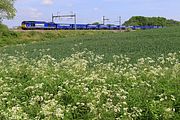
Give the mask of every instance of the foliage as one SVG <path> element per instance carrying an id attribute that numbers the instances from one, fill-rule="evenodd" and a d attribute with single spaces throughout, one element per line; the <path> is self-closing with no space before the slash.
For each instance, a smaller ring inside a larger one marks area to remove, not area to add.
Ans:
<path id="1" fill-rule="evenodd" d="M 19 33 L 12 31 L 10 31 L 6 25 L 0 24 L 0 46 L 2 46 L 10 44 L 17 44 L 18 42 L 14 39 L 17 39 L 19 37 Z"/>
<path id="2" fill-rule="evenodd" d="M 8 27 L 6 25 L 2 24 L 0 24 L 0 32 L 7 31 L 9 31 Z"/>
<path id="3" fill-rule="evenodd" d="M 36 31 L 16 32 L 19 36 L 12 38 L 4 38 L 0 37 L 0 41 L 2 41 L 0 44 L 2 46 L 9 44 L 12 46 L 8 46 L 0 48 L 0 51 L 6 53 L 14 55 L 16 50 L 20 53 L 24 52 L 22 51 L 26 51 L 29 53 L 27 57 L 37 57 L 41 54 L 38 52 L 34 52 L 33 49 L 49 49 L 51 50 L 44 54 L 49 54 L 55 58 L 61 59 L 70 55 L 73 53 L 73 49 L 71 49 L 75 47 L 78 51 L 84 50 L 82 49 L 87 48 L 97 54 L 104 54 L 107 58 L 104 60 L 110 61 L 114 54 L 118 55 L 125 54 L 133 59 L 132 61 L 137 59 L 141 57 L 146 57 L 148 56 L 154 58 L 163 54 L 167 54 L 170 52 L 175 52 L 179 51 L 180 42 L 179 38 L 180 38 L 179 30 L 180 32 L 180 27 L 169 27 L 161 29 L 156 29 L 141 31 L 129 32 L 107 31 Z M 24 44 L 23 46 L 19 45 L 11 45 L 19 43 Z"/>
<path id="4" fill-rule="evenodd" d="M 163 17 L 151 17 L 137 16 L 133 16 L 133 17 L 129 19 L 129 20 L 124 23 L 125 26 L 144 26 L 148 25 L 151 26 L 149 25 L 166 26 L 175 26 L 180 25 L 180 22 L 178 21 L 173 20 L 169 20 Z"/>
<path id="5" fill-rule="evenodd" d="M 128 28 L 124 31 L 127 32 L 131 32 L 132 30 L 132 28 Z"/>
<path id="6" fill-rule="evenodd" d="M 96 22 L 92 23 L 92 25 L 100 25 L 100 23 L 99 22 Z"/>
<path id="7" fill-rule="evenodd" d="M 15 0 L 0 0 L 0 21 L 3 21 L 1 20 L 7 18 L 8 19 L 12 19 L 15 15 L 16 10 L 15 9 L 13 5 L 13 4 Z"/>
<path id="8" fill-rule="evenodd" d="M 0 46 L 3 46 L 13 44 L 20 44 L 32 42 L 44 41 L 48 40 L 52 40 L 66 38 L 78 37 L 89 36 L 95 35 L 96 36 L 100 34 L 111 33 L 113 32 L 103 31 L 98 31 L 100 32 L 94 31 L 75 31 L 71 30 L 61 31 L 20 31 L 11 31 L 7 30 L 9 31 L 0 32 L 0 42 Z M 3 28 L 1 29 L 1 25 L 0 28 L 1 30 L 0 31 L 3 29 L 5 30 L 6 27 L 3 24 L 2 26 Z"/>
<path id="9" fill-rule="evenodd" d="M 180 119 L 180 96 L 179 92 L 180 86 L 179 87 L 180 73 L 180 62 L 179 64 L 180 53 L 169 53 L 166 58 L 164 54 L 155 59 L 149 57 L 145 58 L 141 58 L 132 64 L 129 58 L 124 55 L 119 56 L 115 55 L 113 57 L 113 62 L 103 63 L 104 55 L 98 55 L 86 50 L 82 52 L 76 52 L 69 57 L 67 57 L 61 60 L 54 58 L 48 55 L 43 55 L 33 59 L 32 58 L 28 58 L 23 55 L 10 56 L 6 54 L 0 54 L 0 117 L 1 119 L 36 120 L 42 119 L 47 120 L 58 120 L 63 119 L 67 120 L 71 119 L 78 120 L 82 119 L 89 120 L 101 120 L 106 119 L 110 120 L 117 119 L 115 120 L 142 119 L 146 120 L 151 119 Z M 40 50 L 38 52 L 47 51 L 45 50 Z"/>
<path id="10" fill-rule="evenodd" d="M 15 46 L 0 47 L 0 119 L 4 120 L 13 119 L 22 120 L 26 119 L 31 120 L 59 120 L 63 119 L 67 120 L 71 119 L 80 120 L 101 120 L 105 119 L 110 120 L 123 120 L 138 119 L 143 120 L 160 119 L 164 120 L 173 119 L 180 119 L 180 97 L 179 93 L 180 67 L 180 52 L 179 52 L 180 40 L 179 27 L 171 27 L 162 29 L 132 32 L 92 31 L 39 31 L 17 32 L 10 31 L 6 32 L 0 37 L 1 45 L 23 43 L 30 43 L 28 44 L 19 44 Z"/>
<path id="11" fill-rule="evenodd" d="M 107 24 L 107 26 L 114 26 L 114 24 Z"/>

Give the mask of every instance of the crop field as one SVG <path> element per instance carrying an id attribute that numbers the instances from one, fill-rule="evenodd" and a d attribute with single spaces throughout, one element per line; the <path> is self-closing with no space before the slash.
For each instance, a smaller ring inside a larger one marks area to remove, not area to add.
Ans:
<path id="1" fill-rule="evenodd" d="M 180 119 L 180 27 L 167 28 L 154 30 L 127 32 L 120 33 L 116 31 L 112 32 L 103 31 L 89 31 L 79 34 L 78 31 L 69 36 L 66 33 L 66 37 L 59 37 L 47 36 L 45 41 L 40 40 L 31 42 L 26 42 L 26 44 L 8 45 L 0 48 L 0 119 L 4 120 L 9 119 L 16 120 L 42 120 L 40 119 L 49 120 L 120 120 L 154 120 L 158 119 L 167 120 L 171 119 L 176 120 Z M 32 33 L 36 35 L 37 33 Z"/>
<path id="2" fill-rule="evenodd" d="M 168 28 L 153 30 L 142 31 L 130 32 L 125 32 L 121 33 L 116 31 L 115 32 L 109 31 L 111 32 L 105 31 L 65 31 L 45 33 L 41 33 L 31 31 L 23 33 L 23 36 L 20 37 L 19 43 L 24 40 L 29 42 L 26 45 L 22 44 L 15 46 L 16 45 L 10 46 L 0 48 L 0 51 L 5 51 L 3 52 L 14 55 L 16 51 L 17 52 L 28 52 L 28 57 L 37 57 L 40 55 L 39 52 L 40 49 L 47 50 L 44 54 L 48 54 L 55 58 L 62 58 L 70 56 L 75 51 L 84 51 L 85 48 L 97 54 L 101 54 L 105 55 L 106 59 L 107 60 L 111 59 L 113 55 L 119 55 L 123 54 L 133 59 L 137 59 L 143 57 L 153 57 L 159 56 L 162 54 L 167 54 L 171 52 L 175 52 L 179 51 L 180 41 L 180 27 L 171 27 L 173 28 Z M 29 43 L 32 39 L 33 43 Z M 11 42 L 13 39 L 11 37 Z"/>

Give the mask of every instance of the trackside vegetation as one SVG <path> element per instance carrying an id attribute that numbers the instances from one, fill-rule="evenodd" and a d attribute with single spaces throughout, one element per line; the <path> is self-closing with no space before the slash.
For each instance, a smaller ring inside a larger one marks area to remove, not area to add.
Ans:
<path id="1" fill-rule="evenodd" d="M 80 31 L 69 30 L 65 31 L 31 31 L 13 30 L 9 30 L 6 25 L 0 24 L 0 44 L 1 48 L 3 46 L 9 45 L 24 44 L 35 42 L 44 41 L 59 39 L 66 38 L 76 37 L 87 36 L 91 36 L 96 35 L 94 36 L 101 35 L 108 33 L 109 34 L 114 32 L 112 31 L 82 31 L 84 30 Z"/>

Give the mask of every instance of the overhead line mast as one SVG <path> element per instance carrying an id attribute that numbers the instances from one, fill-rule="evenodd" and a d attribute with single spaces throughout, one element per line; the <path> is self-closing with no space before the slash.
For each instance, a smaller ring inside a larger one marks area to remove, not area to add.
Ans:
<path id="1" fill-rule="evenodd" d="M 73 18 L 74 19 L 75 29 L 76 31 L 77 27 L 77 24 L 76 26 L 77 22 L 77 18 L 76 14 L 62 15 L 53 15 L 52 13 L 52 22 L 54 22 L 54 19 L 57 18 Z"/>
<path id="2" fill-rule="evenodd" d="M 104 15 L 103 17 L 103 25 L 104 25 L 106 24 L 104 23 L 110 19 L 107 19 Z"/>
<path id="3" fill-rule="evenodd" d="M 119 28 L 121 32 L 121 27 L 122 21 L 121 23 L 122 19 L 120 15 L 119 18 L 119 25 L 120 27 Z"/>
<path id="4" fill-rule="evenodd" d="M 118 18 L 118 21 L 114 21 L 119 23 L 119 30 L 121 31 L 122 30 L 121 25 L 122 27 L 122 17 L 120 15 Z"/>

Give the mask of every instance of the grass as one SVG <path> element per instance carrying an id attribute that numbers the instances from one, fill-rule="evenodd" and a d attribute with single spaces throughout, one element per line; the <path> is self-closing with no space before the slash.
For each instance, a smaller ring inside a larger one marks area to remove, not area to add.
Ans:
<path id="1" fill-rule="evenodd" d="M 21 31 L 23 30 L 12 31 L 8 30 L 5 25 L 0 25 L 0 46 L 2 47 L 8 45 L 25 44 L 33 42 L 38 42 L 42 41 L 53 40 L 61 38 L 77 37 L 77 36 L 81 37 L 82 36 L 93 35 L 97 35 L 97 32 L 95 31 L 76 31 L 72 30 L 62 31 L 31 31 Z M 112 30 L 111 32 L 105 31 L 99 31 L 98 34 L 112 33 Z M 2 29 L 1 27 L 2 26 Z"/>
<path id="2" fill-rule="evenodd" d="M 26 44 L 22 44 L 0 47 L 0 119 L 17 119 L 21 120 L 25 119 L 34 120 L 40 119 L 49 120 L 67 120 L 71 119 L 80 120 L 93 120 L 91 119 L 100 120 L 127 120 L 131 119 L 150 120 L 155 120 L 160 119 L 167 120 L 169 119 L 180 120 L 180 96 L 179 92 L 180 88 L 180 33 L 179 35 L 180 28 L 176 27 L 172 28 L 168 28 L 153 30 L 130 32 L 125 33 L 101 31 L 64 31 L 48 33 L 37 32 L 33 32 L 33 36 L 29 35 L 31 32 L 22 33 L 25 40 L 27 34 L 29 40 Z M 55 37 L 50 40 L 52 34 L 59 34 L 64 32 L 65 37 Z M 48 39 L 43 41 L 46 34 Z M 39 39 L 35 40 L 36 36 Z"/>
<path id="3" fill-rule="evenodd" d="M 111 32 L 103 31 L 105 32 L 97 31 L 76 31 L 78 32 L 70 31 L 64 31 L 48 33 L 51 34 L 46 38 L 50 38 L 52 40 L 49 40 L 41 42 L 37 42 L 29 43 L 25 45 L 5 47 L 6 48 L 1 48 L 1 51 L 5 51 L 5 52 L 10 54 L 14 54 L 15 51 L 26 51 L 29 53 L 28 56 L 33 57 L 39 56 L 39 52 L 35 52 L 32 50 L 37 49 L 37 50 L 44 49 L 51 49 L 47 52 L 43 54 L 48 54 L 55 58 L 61 58 L 66 57 L 72 54 L 73 52 L 72 48 L 75 48 L 77 52 L 78 51 L 83 51 L 85 47 L 86 48 L 91 51 L 92 51 L 97 54 L 105 54 L 107 60 L 109 60 L 114 54 L 119 55 L 124 54 L 136 60 L 141 57 L 149 57 L 147 56 L 154 58 L 161 55 L 162 54 L 167 54 L 170 52 L 175 52 L 179 51 L 180 41 L 180 27 L 171 27 L 173 28 L 168 28 L 152 30 L 132 32 L 123 33 L 115 32 Z M 45 35 L 48 36 L 48 34 L 39 32 L 40 33 L 34 32 L 27 33 L 29 32 L 25 33 L 22 33 L 29 35 L 31 33 L 35 34 L 35 36 L 41 36 L 42 38 L 44 34 Z M 52 37 L 56 35 L 50 35 L 53 34 L 59 34 L 67 37 Z M 39 37 L 36 38 L 38 38 L 41 40 Z"/>

